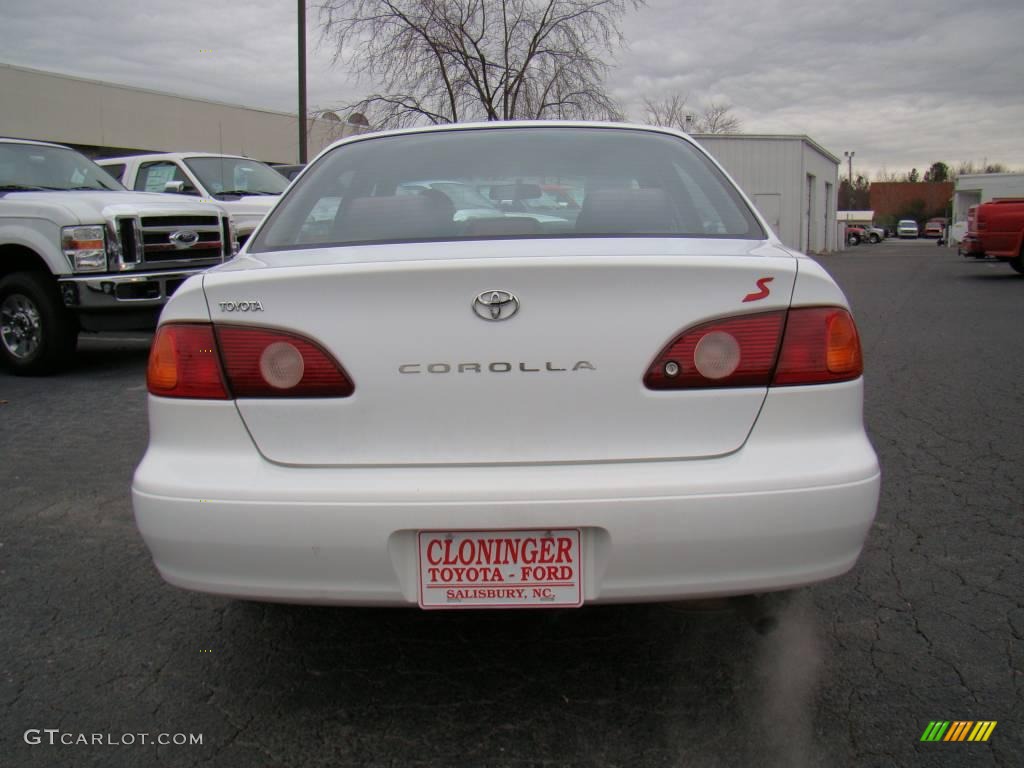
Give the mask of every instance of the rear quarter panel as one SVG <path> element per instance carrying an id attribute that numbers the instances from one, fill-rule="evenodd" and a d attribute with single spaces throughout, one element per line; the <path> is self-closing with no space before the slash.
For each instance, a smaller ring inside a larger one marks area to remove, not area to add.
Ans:
<path id="1" fill-rule="evenodd" d="M 1024 235 L 1024 203 L 1011 205 L 1001 204 L 983 205 L 979 212 L 981 221 L 987 225 L 980 233 L 984 250 L 991 256 L 1012 258 L 1021 253 L 1022 239 Z"/>

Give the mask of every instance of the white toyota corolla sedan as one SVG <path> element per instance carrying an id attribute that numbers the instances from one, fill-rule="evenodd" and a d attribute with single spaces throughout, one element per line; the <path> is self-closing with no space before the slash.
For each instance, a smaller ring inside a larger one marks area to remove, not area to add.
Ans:
<path id="1" fill-rule="evenodd" d="M 249 599 L 332 604 L 407 605 L 431 609 L 550 607 L 767 593 L 842 575 L 856 563 L 876 512 L 879 466 L 862 424 L 862 356 L 857 330 L 841 290 L 817 263 L 784 247 L 722 169 L 687 136 L 667 130 L 619 124 L 520 122 L 457 125 L 362 135 L 332 145 L 292 185 L 237 258 L 183 284 L 163 311 L 148 366 L 150 443 L 133 481 L 136 522 L 164 579 L 183 588 Z M 559 189 L 559 200 L 537 208 L 549 189 Z"/>

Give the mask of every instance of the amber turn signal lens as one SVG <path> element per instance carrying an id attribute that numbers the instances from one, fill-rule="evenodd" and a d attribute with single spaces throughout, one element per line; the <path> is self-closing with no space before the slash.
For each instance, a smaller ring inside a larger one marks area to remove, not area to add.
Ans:
<path id="1" fill-rule="evenodd" d="M 176 354 L 176 347 L 173 333 L 169 332 L 165 328 L 161 328 L 154 340 L 150 351 L 147 374 L 147 383 L 150 391 L 156 393 L 173 391 L 177 384 L 178 376 Z"/>
<path id="2" fill-rule="evenodd" d="M 159 327 L 151 348 L 147 371 L 147 383 L 149 392 L 155 396 L 208 399 L 229 399 L 224 384 L 211 326 L 195 324 L 169 324 Z"/>
<path id="3" fill-rule="evenodd" d="M 348 397 L 354 392 L 354 385 L 339 363 L 324 349 L 309 339 L 290 333 L 253 327 L 223 326 L 195 323 L 169 323 L 159 327 L 151 347 L 147 371 L 147 383 L 150 394 L 165 397 L 204 399 L 225 399 L 251 397 Z"/>
<path id="4" fill-rule="evenodd" d="M 859 375 L 862 371 L 862 356 L 857 331 L 851 316 L 845 312 L 837 312 L 829 318 L 828 325 L 827 356 L 827 367 L 830 373 L 843 375 L 850 374 Z"/>
<path id="5" fill-rule="evenodd" d="M 824 383 L 834 383 L 858 378 L 862 372 L 861 350 L 855 324 L 851 316 L 845 309 L 837 307 L 801 307 L 790 310 L 773 382 L 774 386 L 789 386 Z"/>

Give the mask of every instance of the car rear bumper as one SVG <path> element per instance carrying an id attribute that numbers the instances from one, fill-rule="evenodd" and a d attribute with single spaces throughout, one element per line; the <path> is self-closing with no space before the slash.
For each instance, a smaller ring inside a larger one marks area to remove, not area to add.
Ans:
<path id="1" fill-rule="evenodd" d="M 636 602 L 764 592 L 808 584 L 842 574 L 855 564 L 874 518 L 879 490 L 879 465 L 860 423 L 860 381 L 838 385 L 772 390 L 755 430 L 741 451 L 715 459 L 561 465 L 336 468 L 288 467 L 269 463 L 258 454 L 231 403 L 185 402 L 151 398 L 151 445 L 132 483 L 136 521 L 161 574 L 171 585 L 241 598 L 332 604 L 416 605 L 418 582 L 416 532 L 421 529 L 578 528 L 582 531 L 584 602 Z M 807 435 L 809 422 L 820 432 Z"/>
<path id="2" fill-rule="evenodd" d="M 966 234 L 960 242 L 958 248 L 958 252 L 962 257 L 985 258 L 986 254 L 980 238 L 970 234 Z"/>

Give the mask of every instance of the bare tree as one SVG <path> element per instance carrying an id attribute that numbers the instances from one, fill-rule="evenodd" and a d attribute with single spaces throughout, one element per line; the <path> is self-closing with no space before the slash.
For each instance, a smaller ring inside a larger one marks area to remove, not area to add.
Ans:
<path id="1" fill-rule="evenodd" d="M 644 4 L 644 0 L 323 0 L 319 7 L 323 36 L 336 46 L 335 61 L 344 61 L 357 75 L 374 81 L 382 90 L 346 107 L 367 113 L 378 127 L 454 122 L 477 119 L 580 118 L 620 119 L 620 109 L 604 88 L 608 54 L 623 42 L 617 23 L 626 11 Z"/>
<path id="2" fill-rule="evenodd" d="M 954 178 L 962 175 L 968 175 L 975 174 L 979 172 L 973 161 L 967 160 L 969 161 L 961 161 L 958 165 L 953 173 Z"/>
<path id="3" fill-rule="evenodd" d="M 644 98 L 645 119 L 648 124 L 664 127 L 669 127 L 686 132 L 692 132 L 694 123 L 694 114 L 685 108 L 688 97 L 676 92 L 659 99 Z"/>
<path id="4" fill-rule="evenodd" d="M 710 134 L 734 134 L 741 132 L 742 124 L 740 119 L 732 114 L 732 107 L 724 102 L 711 102 L 703 111 L 697 123 L 696 132 Z"/>
<path id="5" fill-rule="evenodd" d="M 970 161 L 961 161 L 950 174 L 950 180 L 954 180 L 962 175 L 966 175 L 988 173 L 1005 173 L 1011 170 L 1007 165 L 1001 162 L 989 162 L 986 157 L 980 164 Z"/>
<path id="6" fill-rule="evenodd" d="M 643 102 L 646 120 L 649 124 L 672 128 L 689 133 L 704 133 L 721 134 L 738 133 L 742 126 L 740 119 L 731 114 L 732 107 L 722 102 L 711 102 L 699 114 L 687 108 L 688 96 L 676 92 L 657 99 L 644 97 Z"/>

